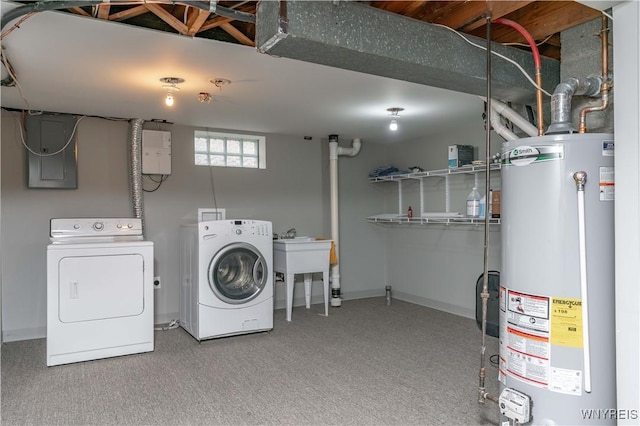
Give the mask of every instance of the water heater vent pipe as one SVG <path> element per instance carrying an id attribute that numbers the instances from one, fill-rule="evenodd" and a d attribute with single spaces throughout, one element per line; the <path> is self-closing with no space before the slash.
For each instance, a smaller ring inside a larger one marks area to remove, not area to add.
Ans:
<path id="1" fill-rule="evenodd" d="M 331 237 L 335 246 L 336 256 L 339 260 L 331 266 L 331 288 L 332 292 L 331 301 L 331 306 L 336 307 L 341 306 L 341 296 L 340 291 L 341 287 L 340 280 L 340 272 L 339 265 L 340 261 L 339 250 L 339 214 L 338 191 L 338 158 L 340 155 L 353 157 L 359 153 L 361 146 L 361 142 L 359 138 L 353 139 L 351 148 L 338 147 L 338 135 L 329 135 L 330 173 L 331 228 Z"/>
<path id="2" fill-rule="evenodd" d="M 576 133 L 571 122 L 571 103 L 573 95 L 597 96 L 600 92 L 603 80 L 599 77 L 588 77 L 583 79 L 571 78 L 567 81 L 557 85 L 551 98 L 551 123 L 546 133 L 547 134 Z"/>

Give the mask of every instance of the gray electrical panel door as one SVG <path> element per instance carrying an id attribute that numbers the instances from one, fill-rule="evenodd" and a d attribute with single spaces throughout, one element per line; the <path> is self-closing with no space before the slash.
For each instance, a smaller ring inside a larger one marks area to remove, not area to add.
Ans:
<path id="1" fill-rule="evenodd" d="M 76 138 L 74 130 L 78 117 L 67 114 L 58 114 L 45 113 L 38 115 L 26 115 L 26 143 L 30 150 L 28 154 L 28 188 L 54 188 L 77 189 L 77 171 Z"/>

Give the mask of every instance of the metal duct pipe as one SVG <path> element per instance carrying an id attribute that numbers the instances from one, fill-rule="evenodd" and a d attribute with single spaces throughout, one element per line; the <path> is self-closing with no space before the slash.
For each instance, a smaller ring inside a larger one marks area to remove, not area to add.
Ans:
<path id="1" fill-rule="evenodd" d="M 135 218 L 140 218 L 142 225 L 142 232 L 144 236 L 145 227 L 143 201 L 142 174 L 142 151 L 141 147 L 143 119 L 131 119 L 129 129 L 129 169 L 130 185 L 133 207 L 133 213 Z"/>
<path id="2" fill-rule="evenodd" d="M 341 154 L 353 157 L 359 153 L 361 146 L 361 141 L 357 138 L 353 139 L 351 148 L 338 147 L 338 135 L 329 135 L 330 165 L 330 193 L 331 215 L 331 236 L 334 243 L 336 255 L 338 261 L 331 266 L 331 288 L 332 292 L 331 301 L 331 306 L 336 307 L 341 306 L 341 294 L 340 271 L 339 265 L 340 261 L 339 250 L 339 214 L 338 191 L 338 158 Z"/>
<path id="3" fill-rule="evenodd" d="M 571 78 L 567 81 L 557 85 L 551 99 L 551 124 L 545 134 L 575 133 L 576 131 L 571 122 L 571 105 L 572 97 L 576 95 L 595 96 L 599 94 L 603 80 L 599 77 L 588 77 L 583 79 Z"/>
<path id="4" fill-rule="evenodd" d="M 607 18 L 603 13 L 602 20 L 601 40 L 602 50 L 602 81 L 601 90 L 602 96 L 600 105 L 583 108 L 580 113 L 579 120 L 579 126 L 578 133 L 586 133 L 587 129 L 586 124 L 586 115 L 592 112 L 605 110 L 608 106 L 609 100 L 609 92 L 612 87 L 612 83 L 609 78 L 608 63 L 608 22 Z"/>

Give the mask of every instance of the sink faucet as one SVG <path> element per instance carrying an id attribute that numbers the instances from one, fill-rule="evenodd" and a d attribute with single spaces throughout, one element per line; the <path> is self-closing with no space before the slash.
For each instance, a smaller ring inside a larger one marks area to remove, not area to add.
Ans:
<path id="1" fill-rule="evenodd" d="M 296 237 L 296 229 L 294 228 L 292 228 L 288 230 L 287 229 L 286 233 L 281 236 L 282 239 L 292 239 Z"/>

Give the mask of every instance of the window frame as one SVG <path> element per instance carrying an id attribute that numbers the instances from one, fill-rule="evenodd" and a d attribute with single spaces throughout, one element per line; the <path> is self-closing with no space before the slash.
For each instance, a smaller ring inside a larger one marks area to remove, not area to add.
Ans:
<path id="1" fill-rule="evenodd" d="M 205 130 L 195 130 L 193 139 L 194 155 L 194 164 L 198 166 L 204 166 L 226 168 L 257 169 L 266 169 L 266 138 L 264 135 L 250 134 L 241 134 L 220 132 Z M 243 154 L 243 141 L 257 142 L 257 155 Z M 224 139 L 224 152 L 219 152 L 211 151 L 211 141 L 215 139 Z M 230 154 L 228 151 L 228 140 L 236 140 L 240 142 L 240 151 L 238 154 L 234 153 Z M 200 151 L 196 149 L 196 141 L 201 138 L 207 139 L 207 151 Z M 225 165 L 216 164 L 212 164 L 211 159 L 212 155 L 224 155 Z M 246 158 L 257 158 L 257 167 L 253 167 L 245 166 L 243 160 Z M 196 161 L 196 155 L 206 155 L 208 160 L 208 164 L 198 164 Z M 228 165 L 228 157 L 240 157 L 240 165 Z"/>

